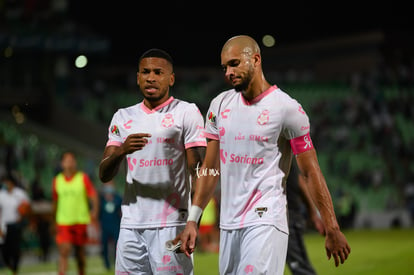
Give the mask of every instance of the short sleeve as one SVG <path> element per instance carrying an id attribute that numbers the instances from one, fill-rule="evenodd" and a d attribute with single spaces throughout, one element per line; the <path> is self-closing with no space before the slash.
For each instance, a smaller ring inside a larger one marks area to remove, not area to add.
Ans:
<path id="1" fill-rule="evenodd" d="M 301 104 L 300 104 L 294 99 L 290 99 L 285 106 L 286 108 L 284 113 L 283 134 L 286 139 L 290 140 L 294 138 L 306 135 L 310 132 L 310 124 L 309 119 L 306 113 Z"/>
<path id="2" fill-rule="evenodd" d="M 198 146 L 206 146 L 206 140 L 203 133 L 204 127 L 204 122 L 203 117 L 197 106 L 193 103 L 187 107 L 183 118 L 184 124 L 184 140 L 185 148 L 188 148 Z"/>
<path id="3" fill-rule="evenodd" d="M 205 130 L 205 134 L 206 138 L 218 140 L 220 135 L 219 134 L 219 130 L 217 126 L 217 115 L 219 111 L 218 108 L 217 99 L 216 99 L 211 102 L 208 110 L 206 115 Z"/>
<path id="4" fill-rule="evenodd" d="M 108 129 L 108 137 L 107 146 L 112 145 L 118 146 L 123 143 L 123 140 L 121 136 L 120 129 L 120 123 L 121 123 L 119 119 L 119 111 L 117 111 L 113 116 L 109 126 Z"/>

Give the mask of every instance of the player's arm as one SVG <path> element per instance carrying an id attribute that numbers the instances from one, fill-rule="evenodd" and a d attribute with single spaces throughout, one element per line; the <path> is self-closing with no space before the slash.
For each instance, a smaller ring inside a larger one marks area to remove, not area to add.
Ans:
<path id="1" fill-rule="evenodd" d="M 344 263 L 350 252 L 350 247 L 344 235 L 340 230 L 335 214 L 331 196 L 326 184 L 326 182 L 319 165 L 316 152 L 314 148 L 295 155 L 300 172 L 303 176 L 313 200 L 321 215 L 325 227 L 326 239 L 325 246 L 328 258 L 329 259 L 333 256 L 335 262 L 335 266 L 339 266 L 339 262 Z"/>
<path id="2" fill-rule="evenodd" d="M 207 143 L 205 158 L 201 166 L 197 171 L 196 178 L 195 192 L 193 198 L 193 202 L 189 212 L 189 216 L 185 230 L 180 235 L 180 239 L 182 243 L 180 250 L 188 256 L 194 251 L 198 232 L 198 224 L 203 210 L 207 205 L 213 195 L 220 176 L 219 141 L 217 140 L 209 139 Z"/>
<path id="3" fill-rule="evenodd" d="M 99 176 L 101 181 L 103 182 L 107 182 L 113 179 L 118 172 L 120 164 L 122 161 L 125 155 L 121 150 L 123 148 L 121 148 L 117 146 L 107 146 L 104 151 L 102 160 L 101 161 L 99 167 Z"/>
<path id="4" fill-rule="evenodd" d="M 220 163 L 219 140 L 209 139 L 207 145 L 205 156 L 204 160 L 200 168 L 197 172 L 196 179 L 196 186 L 192 205 L 198 206 L 203 210 L 207 205 L 213 195 L 220 176 Z"/>
<path id="5" fill-rule="evenodd" d="M 299 173 L 298 174 L 298 183 L 301 194 L 300 195 L 302 199 L 302 200 L 306 206 L 309 218 L 316 229 L 321 235 L 325 235 L 324 227 L 323 223 L 319 215 L 307 186 L 304 176 Z"/>
<path id="6" fill-rule="evenodd" d="M 197 170 L 201 167 L 203 159 L 204 159 L 205 155 L 206 147 L 202 146 L 198 146 L 194 147 L 191 147 L 186 149 L 187 169 L 189 172 L 191 179 L 191 194 L 194 194 L 197 175 Z"/>
<path id="7" fill-rule="evenodd" d="M 133 152 L 138 150 L 142 150 L 144 146 L 148 143 L 148 139 L 152 135 L 145 133 L 138 133 L 129 135 L 123 143 L 115 145 L 107 145 L 104 151 L 102 160 L 99 166 L 99 176 L 102 182 L 107 182 L 113 179 L 118 172 L 120 164 L 126 155 Z"/>

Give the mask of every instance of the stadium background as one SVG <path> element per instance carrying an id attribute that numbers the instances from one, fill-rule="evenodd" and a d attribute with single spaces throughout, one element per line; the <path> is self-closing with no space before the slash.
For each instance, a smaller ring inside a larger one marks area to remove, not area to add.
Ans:
<path id="1" fill-rule="evenodd" d="M 137 61 L 140 54 L 150 47 L 164 48 L 171 53 L 175 61 L 176 83 L 171 92 L 173 96 L 197 103 L 204 114 L 210 101 L 219 92 L 228 88 L 223 79 L 219 56 L 222 44 L 232 35 L 249 34 L 260 42 L 263 36 L 269 34 L 275 37 L 276 45 L 270 48 L 262 47 L 263 63 L 266 77 L 301 102 L 311 119 L 313 141 L 317 148 L 321 167 L 326 177 L 338 216 L 349 214 L 351 202 L 355 204 L 355 215 L 349 224 L 342 220 L 344 225 L 354 230 L 412 227 L 414 207 L 414 165 L 412 161 L 414 152 L 414 110 L 411 105 L 414 97 L 414 68 L 413 33 L 409 9 L 396 2 L 393 7 L 349 2 L 345 5 L 324 6 L 308 3 L 278 4 L 270 9 L 258 1 L 257 7 L 241 7 L 226 9 L 203 2 L 193 6 L 177 3 L 170 6 L 153 7 L 150 3 L 140 5 L 105 3 L 94 1 L 37 0 L 27 1 L 2 0 L 0 4 L 0 47 L 2 51 L 0 66 L 0 173 L 13 170 L 27 188 L 37 179 L 50 199 L 52 178 L 58 166 L 60 153 L 69 147 L 79 153 L 79 166 L 89 174 L 99 189 L 97 167 L 106 142 L 108 125 L 114 110 L 142 100 L 136 84 Z M 88 66 L 78 70 L 73 64 L 79 53 L 88 56 Z M 37 246 L 29 231 L 26 242 L 27 251 Z M 123 172 L 116 179 L 118 188 L 122 191 Z"/>

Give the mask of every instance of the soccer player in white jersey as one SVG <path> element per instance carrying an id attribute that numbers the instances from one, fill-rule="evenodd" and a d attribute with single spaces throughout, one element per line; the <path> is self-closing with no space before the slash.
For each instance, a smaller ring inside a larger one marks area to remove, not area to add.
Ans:
<path id="1" fill-rule="evenodd" d="M 159 49 L 150 49 L 140 57 L 137 75 L 137 82 L 144 97 L 143 101 L 129 107 L 120 109 L 114 114 L 109 127 L 108 139 L 99 168 L 99 175 L 102 182 L 107 182 L 115 176 L 123 159 L 127 162 L 127 174 L 122 209 L 122 217 L 117 247 L 115 269 L 116 274 L 193 274 L 193 259 L 165 249 L 165 243 L 184 229 L 188 215 L 188 209 L 191 203 L 191 178 L 195 179 L 196 165 L 203 160 L 207 139 L 203 136 L 204 118 L 195 104 L 174 98 L 169 92 L 175 81 L 172 57 L 166 52 Z"/>
<path id="2" fill-rule="evenodd" d="M 223 92 L 212 100 L 206 117 L 205 133 L 207 140 L 206 155 L 198 174 L 196 189 L 185 230 L 173 241 L 182 241 L 180 250 L 188 256 L 194 251 L 197 234 L 197 222 L 214 191 L 220 175 L 221 193 L 220 218 L 220 245 L 219 264 L 220 274 L 265 274 L 282 275 L 284 271 L 288 241 L 287 204 L 284 186 L 294 154 L 300 170 L 305 178 L 315 203 L 326 227 L 326 236 L 325 247 L 328 258 L 334 257 L 335 266 L 345 262 L 350 252 L 350 247 L 336 220 L 331 197 L 318 163 L 316 152 L 311 140 L 309 119 L 302 107 L 298 102 L 276 86 L 269 84 L 265 78 L 262 70 L 260 49 L 256 41 L 249 36 L 241 35 L 229 39 L 222 48 L 221 63 L 225 73 L 225 78 L 234 88 Z"/>

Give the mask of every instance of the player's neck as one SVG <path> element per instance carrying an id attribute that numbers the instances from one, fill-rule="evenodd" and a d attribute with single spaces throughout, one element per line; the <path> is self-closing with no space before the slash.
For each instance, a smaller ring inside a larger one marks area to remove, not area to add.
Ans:
<path id="1" fill-rule="evenodd" d="M 252 81 L 249 86 L 247 90 L 243 93 L 243 96 L 249 101 L 250 101 L 264 92 L 268 90 L 271 86 L 265 79 L 260 79 L 260 81 Z"/>
<path id="2" fill-rule="evenodd" d="M 169 97 L 165 97 L 167 98 L 163 98 L 157 101 L 150 101 L 146 99 L 145 98 L 143 102 L 146 107 L 151 110 L 156 108 L 161 105 L 169 99 Z"/>

